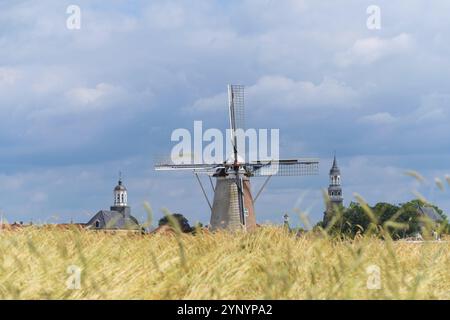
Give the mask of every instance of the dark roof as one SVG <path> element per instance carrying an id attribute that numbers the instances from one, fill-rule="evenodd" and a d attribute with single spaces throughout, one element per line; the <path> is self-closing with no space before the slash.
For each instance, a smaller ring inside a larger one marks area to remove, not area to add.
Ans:
<path id="1" fill-rule="evenodd" d="M 130 215 L 127 215 L 117 211 L 101 210 L 86 224 L 89 225 L 95 226 L 95 222 L 98 221 L 101 229 L 140 229 L 140 225 L 136 218 Z"/>
<path id="2" fill-rule="evenodd" d="M 443 219 L 438 213 L 435 209 L 434 207 L 428 206 L 419 206 L 419 212 L 434 221 L 442 221 Z"/>

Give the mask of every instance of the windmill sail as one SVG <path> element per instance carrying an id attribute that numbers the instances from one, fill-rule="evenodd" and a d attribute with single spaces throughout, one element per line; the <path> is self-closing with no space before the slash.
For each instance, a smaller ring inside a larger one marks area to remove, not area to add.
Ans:
<path id="1" fill-rule="evenodd" d="M 237 165 L 239 159 L 238 154 L 239 154 L 236 131 L 240 129 L 245 130 L 244 86 L 240 85 L 228 85 L 229 108 L 229 112 L 231 135 L 231 139 L 233 147 L 234 166 L 235 176 L 235 181 L 237 189 L 237 199 L 241 224 L 245 226 L 244 198 L 243 185 L 239 164 Z M 245 150 L 241 150 L 241 152 L 245 152 Z"/>
<path id="2" fill-rule="evenodd" d="M 245 165 L 246 168 L 249 175 L 256 177 L 271 176 L 292 176 L 313 175 L 318 174 L 319 159 L 309 158 L 311 159 L 285 159 L 281 160 L 261 161 L 256 161 Z"/>
<path id="3" fill-rule="evenodd" d="M 211 174 L 211 175 L 217 172 L 217 170 L 224 169 L 226 168 L 221 164 L 184 164 L 162 163 L 158 163 L 160 164 L 155 164 L 155 166 L 154 167 L 156 171 L 162 171 L 183 170 L 187 170 L 192 171 L 195 173 L 200 173 Z"/>
<path id="4" fill-rule="evenodd" d="M 239 151 L 244 152 L 246 150 L 237 150 L 237 137 L 236 130 L 240 129 L 245 130 L 245 123 L 244 90 L 244 86 L 240 85 L 228 85 L 229 111 L 229 115 L 231 134 L 231 141 L 233 146 L 234 152 L 234 161 L 237 162 L 238 160 L 238 155 Z"/>

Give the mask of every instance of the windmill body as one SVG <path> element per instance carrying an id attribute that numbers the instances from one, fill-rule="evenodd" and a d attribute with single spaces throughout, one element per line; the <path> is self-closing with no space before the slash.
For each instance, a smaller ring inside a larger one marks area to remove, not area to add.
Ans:
<path id="1" fill-rule="evenodd" d="M 245 162 L 238 149 L 238 136 L 236 132 L 240 129 L 244 130 L 244 87 L 239 85 L 228 85 L 230 128 L 233 153 L 228 160 L 218 164 L 175 164 L 168 162 L 155 164 L 155 170 L 191 170 L 195 175 L 211 210 L 210 230 L 220 229 L 237 230 L 253 230 L 256 226 L 256 220 L 254 204 L 264 187 L 272 176 L 295 176 L 317 174 L 318 170 L 318 159 L 291 159 L 285 160 L 275 159 L 252 161 Z M 198 174 L 205 174 L 216 179 L 215 187 L 213 185 L 214 197 L 211 205 Z M 266 177 L 265 182 L 255 197 L 252 196 L 250 180 L 253 177 Z"/>
<path id="2" fill-rule="evenodd" d="M 250 186 L 250 179 L 244 175 L 241 179 L 243 204 L 243 218 L 241 217 L 240 202 L 240 194 L 238 184 L 236 184 L 236 175 L 232 173 L 227 176 L 220 176 L 216 177 L 216 182 L 210 222 L 210 226 L 212 230 L 221 229 L 232 229 L 234 230 L 242 228 L 244 225 L 247 230 L 253 230 L 256 226 L 256 220 L 254 212 L 254 203 Z"/>

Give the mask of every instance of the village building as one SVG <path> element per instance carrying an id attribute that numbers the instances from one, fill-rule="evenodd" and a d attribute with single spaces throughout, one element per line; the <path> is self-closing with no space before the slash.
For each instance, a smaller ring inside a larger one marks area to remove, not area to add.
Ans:
<path id="1" fill-rule="evenodd" d="M 114 198 L 113 206 L 110 207 L 110 210 L 100 210 L 92 217 L 86 225 L 86 229 L 103 230 L 141 230 L 141 227 L 137 219 L 131 215 L 131 209 L 128 205 L 127 190 L 120 177 L 118 183 L 113 192 Z"/>
<path id="2" fill-rule="evenodd" d="M 341 173 L 339 168 L 337 164 L 336 155 L 334 155 L 333 163 L 329 173 L 330 182 L 328 188 L 328 200 L 326 206 L 326 210 L 324 213 L 324 224 L 327 225 L 331 220 L 337 208 L 343 207 L 343 196 L 341 182 Z"/>
<path id="3" fill-rule="evenodd" d="M 429 227 L 431 227 L 431 231 L 432 235 L 435 239 L 436 240 L 440 240 L 440 236 L 438 232 L 440 224 L 444 221 L 443 217 L 438 213 L 434 207 L 430 206 L 425 206 L 421 205 L 423 206 L 418 206 L 418 214 L 422 217 L 429 221 L 430 223 Z M 426 227 L 426 223 L 422 222 L 420 227 L 425 228 Z M 418 234 L 417 237 L 422 238 L 423 238 L 422 234 Z"/>

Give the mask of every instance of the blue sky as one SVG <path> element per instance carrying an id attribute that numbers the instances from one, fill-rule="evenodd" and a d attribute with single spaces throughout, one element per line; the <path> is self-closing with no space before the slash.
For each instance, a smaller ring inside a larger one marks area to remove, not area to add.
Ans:
<path id="1" fill-rule="evenodd" d="M 203 120 L 205 128 L 225 128 L 227 124 L 226 87 L 227 83 L 239 83 L 247 86 L 247 127 L 280 129 L 282 157 L 309 156 L 321 158 L 320 176 L 311 177 L 290 177 L 273 179 L 256 204 L 258 222 L 282 223 L 282 215 L 296 208 L 308 212 L 313 223 L 322 218 L 323 207 L 321 189 L 327 186 L 333 151 L 337 151 L 344 189 L 345 204 L 351 202 L 355 191 L 372 204 L 381 201 L 397 203 L 411 200 L 415 189 L 446 211 L 450 211 L 450 190 L 439 191 L 433 180 L 450 173 L 450 125 L 450 40 L 450 3 L 446 1 L 365 1 L 357 0 L 335 1 L 284 0 L 280 1 L 42 1 L 0 1 L 0 176 L 1 212 L 9 220 L 60 222 L 70 220 L 86 222 L 97 210 L 110 207 L 119 170 L 123 173 L 134 215 L 140 219 L 145 216 L 143 201 L 150 202 L 158 219 L 162 207 L 185 214 L 192 222 L 209 220 L 208 208 L 192 175 L 185 173 L 158 173 L 153 170 L 153 158 L 169 153 L 172 146 L 170 135 L 175 128 L 192 128 L 194 120 Z M 66 9 L 69 4 L 79 5 L 82 13 L 81 30 L 68 30 Z M 373 3 L 381 7 L 381 30 L 368 30 L 366 8 Z M 415 169 L 427 179 L 421 184 L 404 173 Z M 255 180 L 255 189 L 263 182 Z"/>

